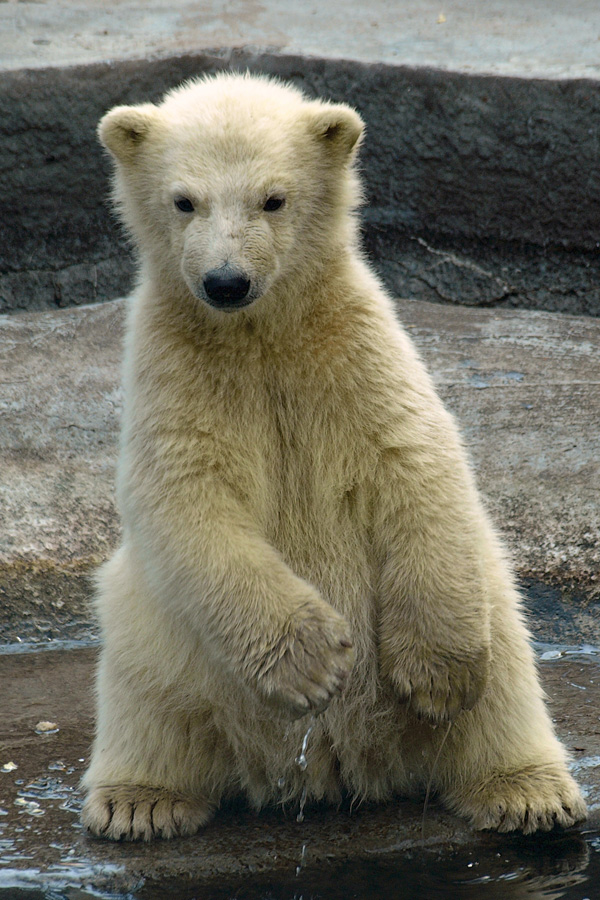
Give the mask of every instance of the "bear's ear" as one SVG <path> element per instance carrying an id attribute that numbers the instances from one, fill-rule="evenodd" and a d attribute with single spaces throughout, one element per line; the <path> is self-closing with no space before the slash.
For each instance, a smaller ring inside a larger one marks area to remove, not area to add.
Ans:
<path id="1" fill-rule="evenodd" d="M 103 145 L 120 161 L 133 161 L 142 145 L 156 125 L 159 114 L 157 107 L 152 104 L 145 104 L 136 106 L 119 106 L 112 109 L 103 117 L 98 126 L 98 136 Z"/>
<path id="2" fill-rule="evenodd" d="M 310 131 L 335 155 L 341 159 L 349 158 L 353 150 L 357 147 L 364 132 L 364 122 L 356 111 L 344 104 L 333 104 L 318 102 L 310 104 L 311 109 L 307 110 Z"/>

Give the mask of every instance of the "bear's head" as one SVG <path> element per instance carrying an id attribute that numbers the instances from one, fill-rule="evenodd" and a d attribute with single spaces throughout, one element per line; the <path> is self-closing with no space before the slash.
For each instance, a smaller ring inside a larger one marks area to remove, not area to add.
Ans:
<path id="1" fill-rule="evenodd" d="M 220 75 L 188 82 L 166 95 L 161 105 L 118 106 L 106 114 L 99 125 L 99 137 L 116 162 L 114 195 L 124 221 L 138 248 L 145 273 L 170 291 L 200 300 L 211 308 L 229 313 L 249 306 L 290 277 L 317 277 L 327 259 L 333 259 L 354 235 L 353 211 L 361 196 L 353 163 L 364 125 L 358 114 L 346 105 L 307 100 L 297 89 L 261 76 Z"/>

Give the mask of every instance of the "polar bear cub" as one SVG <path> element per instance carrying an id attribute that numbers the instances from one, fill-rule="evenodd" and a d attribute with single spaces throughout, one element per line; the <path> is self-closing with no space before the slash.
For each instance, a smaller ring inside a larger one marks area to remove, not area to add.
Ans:
<path id="1" fill-rule="evenodd" d="M 115 164 L 114 198 L 139 252 L 139 284 L 130 305 L 124 369 L 125 403 L 118 483 L 124 542 L 98 576 L 97 607 L 104 637 L 98 674 L 98 735 L 84 783 L 87 795 L 82 819 L 91 832 L 118 840 L 190 835 L 207 822 L 222 799 L 241 792 L 257 807 L 300 798 L 337 800 L 342 793 L 377 800 L 421 792 L 431 776 L 441 802 L 479 828 L 532 832 L 582 820 L 585 807 L 545 708 L 511 573 L 480 501 L 454 421 L 443 407 L 410 340 L 395 318 L 390 300 L 358 250 L 356 214 L 361 192 L 355 163 L 364 123 L 348 106 L 308 100 L 296 89 L 262 77 L 221 75 L 189 82 L 167 94 L 161 104 L 114 108 L 103 118 L 98 131 Z M 293 764 L 312 713 L 315 717 L 306 771 Z"/>

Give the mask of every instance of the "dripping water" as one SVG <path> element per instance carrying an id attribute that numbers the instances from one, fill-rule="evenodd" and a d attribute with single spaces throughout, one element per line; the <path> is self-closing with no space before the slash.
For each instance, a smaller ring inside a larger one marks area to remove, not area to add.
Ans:
<path id="1" fill-rule="evenodd" d="M 299 863 L 296 869 L 296 876 L 298 877 L 302 870 L 305 858 L 306 850 L 306 845 L 305 842 L 302 846 L 301 854 Z"/>
<path id="2" fill-rule="evenodd" d="M 295 763 L 303 774 L 307 770 L 308 761 L 306 756 L 309 738 L 315 726 L 315 718 L 313 714 L 310 719 L 310 724 L 303 738 L 300 753 L 295 759 Z M 297 818 L 298 823 L 304 821 L 304 809 L 307 797 L 307 784 L 305 783 L 302 790 Z"/>
<path id="3" fill-rule="evenodd" d="M 296 765 L 302 773 L 306 772 L 308 766 L 307 753 L 309 738 L 315 726 L 315 715 L 311 716 L 309 725 L 303 737 L 300 752 L 294 761 Z M 299 823 L 304 822 L 304 810 L 308 793 L 308 787 L 305 780 L 302 790 L 299 803 L 299 810 L 295 820 Z M 302 845 L 299 863 L 296 867 L 295 873 L 297 877 L 300 875 L 304 864 L 306 853 L 306 842 Z M 281 788 L 285 786 L 285 778 L 280 778 L 277 785 Z"/>
<path id="4" fill-rule="evenodd" d="M 313 730 L 315 725 L 315 717 L 311 715 L 311 723 L 303 738 L 300 754 L 295 758 L 295 763 L 303 773 L 306 769 L 308 764 L 306 757 L 306 754 L 309 737 Z"/>
<path id="5" fill-rule="evenodd" d="M 299 811 L 296 817 L 296 821 L 300 823 L 304 820 L 304 809 L 307 797 L 307 787 L 308 786 L 304 785 L 301 796 L 300 801 L 299 807 Z"/>

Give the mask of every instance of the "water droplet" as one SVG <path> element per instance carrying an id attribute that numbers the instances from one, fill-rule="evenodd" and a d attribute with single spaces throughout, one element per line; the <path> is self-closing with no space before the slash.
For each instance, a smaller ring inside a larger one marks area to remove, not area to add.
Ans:
<path id="1" fill-rule="evenodd" d="M 44 815 L 45 813 L 38 802 L 33 800 L 29 800 L 23 797 L 18 797 L 14 802 L 15 806 L 19 807 L 20 811 L 29 814 L 29 815 L 39 817 Z M 28 828 L 31 826 L 25 826 Z"/>
<path id="2" fill-rule="evenodd" d="M 0 768 L 0 772 L 9 773 L 17 769 L 18 765 L 12 761 L 9 761 Z"/>
<path id="3" fill-rule="evenodd" d="M 286 783 L 285 779 L 286 778 L 282 776 L 278 779 L 277 784 L 277 786 L 280 790 L 284 788 Z"/>
<path id="4" fill-rule="evenodd" d="M 315 726 L 315 720 L 314 716 L 311 716 L 311 722 L 303 738 L 300 754 L 295 760 L 296 765 L 303 771 L 305 771 L 308 765 L 306 754 L 309 737 Z"/>
<path id="5" fill-rule="evenodd" d="M 562 657 L 563 655 L 562 651 L 558 650 L 549 650 L 542 653 L 540 657 L 541 660 L 549 660 L 558 659 Z"/>
<path id="6" fill-rule="evenodd" d="M 304 808 L 306 803 L 307 795 L 307 787 L 306 784 L 303 788 L 300 800 L 299 812 L 295 820 L 300 823 L 304 821 Z"/>
<path id="7" fill-rule="evenodd" d="M 300 876 L 299 875 L 303 867 L 306 851 L 306 844 L 303 844 L 302 847 L 300 859 L 299 864 L 296 868 L 296 876 Z"/>

